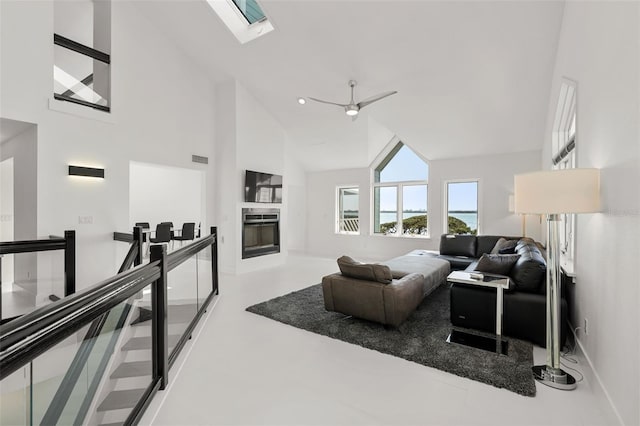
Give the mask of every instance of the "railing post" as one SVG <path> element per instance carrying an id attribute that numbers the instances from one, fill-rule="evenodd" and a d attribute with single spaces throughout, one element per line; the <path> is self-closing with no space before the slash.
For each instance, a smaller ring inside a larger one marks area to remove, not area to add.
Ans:
<path id="1" fill-rule="evenodd" d="M 167 273 L 166 246 L 163 244 L 151 246 L 150 262 L 160 261 L 160 278 L 152 284 L 152 341 L 153 351 L 152 355 L 153 381 L 160 379 L 160 389 L 164 390 L 168 383 L 168 335 L 167 312 Z"/>
<path id="2" fill-rule="evenodd" d="M 64 253 L 65 286 L 64 295 L 68 296 L 75 293 L 76 287 L 76 247 L 75 230 L 66 230 L 64 233 L 64 238 L 66 242 Z"/>
<path id="3" fill-rule="evenodd" d="M 134 260 L 134 266 L 138 266 L 138 265 L 142 264 L 143 256 L 143 228 L 137 226 L 133 228 L 133 243 L 137 243 L 137 254 Z"/>
<path id="4" fill-rule="evenodd" d="M 217 227 L 211 227 L 210 232 L 214 237 L 213 242 L 211 248 L 211 253 L 212 275 L 212 291 L 217 295 L 219 294 L 218 277 L 218 266 L 217 262 L 218 258 L 217 239 Z"/>

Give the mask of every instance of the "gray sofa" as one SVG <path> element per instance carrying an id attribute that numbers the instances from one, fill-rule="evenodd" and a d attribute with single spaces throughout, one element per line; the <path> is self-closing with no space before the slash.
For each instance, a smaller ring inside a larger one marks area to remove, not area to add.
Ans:
<path id="1" fill-rule="evenodd" d="M 395 327 L 399 326 L 417 307 L 425 297 L 441 284 L 445 282 L 450 271 L 449 262 L 429 256 L 424 256 L 411 253 L 379 264 L 362 264 L 346 256 L 341 257 L 338 262 L 341 272 L 322 277 L 322 285 L 325 309 Z"/>

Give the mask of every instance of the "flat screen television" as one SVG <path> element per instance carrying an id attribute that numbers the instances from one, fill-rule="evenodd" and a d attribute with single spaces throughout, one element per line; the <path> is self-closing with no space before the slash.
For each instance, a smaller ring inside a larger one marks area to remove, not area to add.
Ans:
<path id="1" fill-rule="evenodd" d="M 246 170 L 245 179 L 245 202 L 268 203 L 282 203 L 282 176 L 272 174 Z"/>

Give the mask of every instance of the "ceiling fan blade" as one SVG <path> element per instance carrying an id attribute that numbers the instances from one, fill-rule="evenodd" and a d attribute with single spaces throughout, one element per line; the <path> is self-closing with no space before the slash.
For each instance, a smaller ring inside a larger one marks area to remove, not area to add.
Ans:
<path id="1" fill-rule="evenodd" d="M 334 105 L 338 106 L 343 107 L 343 108 L 347 106 L 347 104 L 341 104 L 333 102 L 321 100 L 316 98 L 310 97 L 309 98 L 309 99 L 317 102 Z"/>
<path id="2" fill-rule="evenodd" d="M 397 91 L 390 91 L 388 92 L 380 93 L 380 94 L 373 96 L 362 101 L 357 104 L 359 108 L 362 108 L 372 103 L 397 93 Z"/>

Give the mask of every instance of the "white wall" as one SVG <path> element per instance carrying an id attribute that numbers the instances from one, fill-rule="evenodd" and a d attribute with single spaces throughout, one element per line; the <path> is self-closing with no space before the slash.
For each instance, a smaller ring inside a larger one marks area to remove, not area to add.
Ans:
<path id="1" fill-rule="evenodd" d="M 284 264 L 291 243 L 292 248 L 300 249 L 305 247 L 305 233 L 304 196 L 305 175 L 292 154 L 291 144 L 284 129 L 244 87 L 235 81 L 219 85 L 217 89 L 216 112 L 216 120 L 219 125 L 216 133 L 217 147 L 217 171 L 221 185 L 217 206 L 221 229 L 220 260 L 221 270 L 225 272 L 240 273 Z M 242 223 L 241 218 L 242 208 L 280 208 L 280 253 L 246 259 L 241 259 L 242 243 Z M 279 204 L 244 202 L 244 177 L 246 169 L 281 175 L 283 176 L 283 202 Z"/>
<path id="2" fill-rule="evenodd" d="M 586 379 L 601 387 L 603 401 L 609 400 L 620 422 L 626 425 L 640 425 L 640 372 L 638 364 L 640 357 L 640 323 L 637 261 L 640 257 L 638 238 L 640 234 L 640 133 L 639 129 L 640 115 L 640 54 L 639 50 L 640 4 L 636 2 L 566 2 L 552 85 L 543 158 L 544 168 L 550 168 L 551 131 L 561 78 L 565 77 L 577 81 L 577 166 L 601 168 L 602 214 L 578 215 L 576 237 L 576 275 L 574 316 L 570 319 L 575 327 L 582 326 L 586 317 L 589 323 L 588 336 L 580 329 L 578 335 L 581 347 L 596 373 Z"/>
<path id="3" fill-rule="evenodd" d="M 540 152 L 534 151 L 496 156 L 450 159 L 429 162 L 429 180 L 428 195 L 430 238 L 392 237 L 369 235 L 371 210 L 370 169 L 366 168 L 307 173 L 307 222 L 314 225 L 308 228 L 308 250 L 313 254 L 336 257 L 345 254 L 363 258 L 381 260 L 400 255 L 417 248 L 439 250 L 440 235 L 444 233 L 443 216 L 443 202 L 445 181 L 455 179 L 480 179 L 481 197 L 479 212 L 483 224 L 482 234 L 519 235 L 521 231 L 521 222 L 518 216 L 508 212 L 508 195 L 513 192 L 513 175 L 540 169 Z M 336 188 L 345 185 L 360 186 L 360 214 L 361 234 L 356 236 L 335 234 Z M 529 235 L 533 237 L 539 237 L 531 231 Z"/>
<path id="4" fill-rule="evenodd" d="M 69 103 L 53 102 L 51 110 L 53 53 L 53 2 L 1 1 L 0 6 L 1 101 L 0 108 L 4 117 L 38 124 L 38 235 L 58 234 L 65 229 L 77 229 L 77 287 L 82 288 L 114 274 L 122 260 L 112 236 L 114 231 L 127 231 L 129 227 L 129 161 L 139 161 L 202 170 L 202 166 L 191 162 L 191 154 L 208 156 L 211 162 L 205 169 L 210 175 L 213 170 L 213 87 L 204 72 L 166 38 L 161 30 L 151 25 L 131 2 L 112 2 L 112 64 L 111 68 L 112 114 L 107 114 Z M 100 166 L 105 168 L 105 180 L 73 179 L 67 175 L 67 164 Z M 79 224 L 78 216 L 92 216 L 92 224 Z M 215 223 L 214 215 L 207 222 Z"/>
<path id="5" fill-rule="evenodd" d="M 235 80 L 216 86 L 215 120 L 217 124 L 215 131 L 216 144 L 215 175 L 220 187 L 216 195 L 215 209 L 219 222 L 218 232 L 219 234 L 218 243 L 219 265 L 220 271 L 231 273 L 235 272 L 237 245 L 239 239 L 236 235 L 238 216 L 235 209 L 240 200 L 239 176 L 236 165 L 236 85 Z"/>
<path id="6" fill-rule="evenodd" d="M 29 240 L 37 238 L 37 171 L 36 167 L 37 161 L 37 129 L 35 125 L 31 125 L 24 131 L 8 140 L 4 141 L 0 149 L 0 160 L 13 159 L 11 188 L 12 194 L 12 234 L 8 240 Z M 9 263 L 13 261 L 13 280 L 35 297 L 38 292 L 35 281 L 37 274 L 37 256 L 33 254 L 8 255 L 3 261 L 3 278 L 5 262 Z M 3 199 L 7 189 L 3 178 Z M 62 235 L 62 230 L 55 234 Z"/>
<path id="7" fill-rule="evenodd" d="M 173 222 L 175 229 L 180 229 L 182 223 L 193 222 L 198 226 L 205 214 L 205 190 L 204 173 L 198 170 L 156 165 L 147 163 L 131 162 L 130 166 L 129 213 L 129 224 L 132 228 L 136 222 L 149 222 L 152 228 L 159 223 L 168 221 Z"/>
<path id="8" fill-rule="evenodd" d="M 286 207 L 285 214 L 287 220 L 286 237 L 286 248 L 289 250 L 306 251 L 306 235 L 307 231 L 306 208 L 307 193 L 306 192 L 306 174 L 293 154 L 294 150 L 291 146 L 294 142 L 287 138 L 285 149 L 285 153 L 284 176 L 286 180 L 284 190 L 286 191 L 283 196 Z"/>
<path id="9" fill-rule="evenodd" d="M 13 158 L 4 159 L 0 158 L 0 241 L 14 241 L 14 163 Z M 6 292 L 10 291 L 14 278 L 14 254 L 3 256 L 0 260 L 2 263 L 2 269 L 0 279 L 3 284 L 0 291 Z"/>
<path id="10" fill-rule="evenodd" d="M 539 170 L 541 166 L 539 150 L 519 153 L 477 157 L 467 157 L 430 162 L 429 215 L 436 225 L 439 234 L 444 233 L 445 215 L 444 210 L 446 193 L 445 188 L 446 181 L 479 178 L 479 198 L 480 230 L 481 234 L 492 235 L 511 235 L 516 236 L 522 234 L 522 217 L 509 212 L 509 195 L 513 193 L 513 175 Z M 535 215 L 526 215 L 526 235 L 538 241 L 542 241 L 542 236 L 540 230 L 540 217 Z"/>

